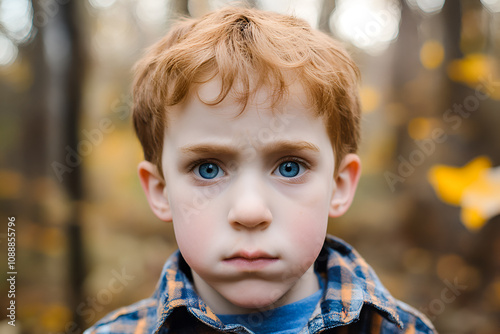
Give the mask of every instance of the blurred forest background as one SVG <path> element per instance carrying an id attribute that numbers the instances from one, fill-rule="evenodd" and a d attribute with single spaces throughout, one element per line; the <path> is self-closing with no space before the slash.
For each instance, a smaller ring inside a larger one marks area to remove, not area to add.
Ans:
<path id="1" fill-rule="evenodd" d="M 0 217 L 1 223 L 0 333 L 80 333 L 111 310 L 149 296 L 153 291 L 163 264 L 176 247 L 171 225 L 159 221 L 150 211 L 136 176 L 136 167 L 143 155 L 131 128 L 131 68 L 145 48 L 165 34 L 173 20 L 180 15 L 198 16 L 229 3 L 223 0 L 0 0 Z M 354 245 L 372 266 L 394 296 L 414 306 L 431 318 L 440 333 L 499 334 L 500 326 L 500 0 L 247 0 L 249 6 L 300 16 L 314 26 L 344 41 L 362 70 L 363 140 L 360 152 L 363 163 L 363 175 L 353 207 L 346 216 L 331 222 L 328 231 Z M 7 223 L 10 216 L 16 216 L 16 327 L 7 324 Z"/>

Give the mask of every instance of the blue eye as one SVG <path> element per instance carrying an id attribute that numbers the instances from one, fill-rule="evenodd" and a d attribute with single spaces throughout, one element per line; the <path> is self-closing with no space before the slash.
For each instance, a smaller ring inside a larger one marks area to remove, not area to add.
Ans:
<path id="1" fill-rule="evenodd" d="M 201 163 L 195 170 L 195 174 L 205 179 L 213 179 L 218 176 L 222 176 L 223 174 L 222 170 L 219 167 L 219 166 L 213 163 Z"/>
<path id="2" fill-rule="evenodd" d="M 288 161 L 280 164 L 278 168 L 280 174 L 285 177 L 290 178 L 294 177 L 298 175 L 301 169 L 301 167 L 299 163 L 292 161 Z"/>

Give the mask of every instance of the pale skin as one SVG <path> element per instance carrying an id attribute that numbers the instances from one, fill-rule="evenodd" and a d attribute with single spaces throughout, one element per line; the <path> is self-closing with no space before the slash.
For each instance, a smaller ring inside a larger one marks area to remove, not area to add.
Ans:
<path id="1" fill-rule="evenodd" d="M 163 179 L 153 164 L 143 160 L 138 167 L 141 183 L 153 212 L 163 221 L 172 222 L 179 249 L 192 270 L 195 289 L 212 311 L 219 314 L 248 313 L 295 302 L 316 292 L 320 288 L 312 266 L 323 245 L 329 217 L 338 217 L 345 213 L 352 201 L 360 174 L 360 160 L 356 154 L 348 154 L 342 159 L 338 172 L 334 173 L 335 160 L 334 153 L 323 119 L 314 115 L 299 84 L 290 85 L 290 97 L 271 111 L 267 92 L 263 87 L 238 117 L 242 107 L 229 97 L 214 107 L 201 102 L 213 100 L 221 89 L 215 81 L 211 81 L 193 90 L 185 101 L 169 112 L 162 153 Z"/>

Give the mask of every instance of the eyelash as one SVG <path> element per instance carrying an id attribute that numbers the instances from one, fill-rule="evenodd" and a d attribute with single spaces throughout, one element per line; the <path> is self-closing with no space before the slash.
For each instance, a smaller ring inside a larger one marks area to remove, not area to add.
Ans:
<path id="1" fill-rule="evenodd" d="M 196 183 L 201 186 L 207 186 L 215 184 L 221 178 L 210 179 L 206 179 L 199 177 L 195 174 L 194 170 L 201 165 L 207 163 L 211 163 L 215 164 L 221 169 L 224 174 L 226 174 L 226 169 L 221 161 L 215 159 L 205 158 L 201 158 L 203 159 L 198 159 L 187 164 L 186 169 L 187 173 L 190 174 Z"/>
<path id="2" fill-rule="evenodd" d="M 284 178 L 286 177 L 279 178 L 284 180 L 288 183 L 294 183 L 298 184 L 303 182 L 305 177 L 307 177 L 308 172 L 312 167 L 312 165 L 307 161 L 301 158 L 300 158 L 293 156 L 287 156 L 282 158 L 276 163 L 276 167 L 273 169 L 273 173 L 278 169 L 281 164 L 285 162 L 292 161 L 297 163 L 301 165 L 305 168 L 304 172 L 298 176 L 297 176 L 290 178 Z"/>
<path id="3" fill-rule="evenodd" d="M 310 163 L 309 163 L 305 160 L 304 159 L 293 156 L 287 156 L 282 158 L 276 163 L 276 167 L 273 170 L 273 171 L 277 169 L 282 163 L 290 161 L 296 162 L 300 164 L 307 169 L 310 169 L 311 167 Z"/>
<path id="4" fill-rule="evenodd" d="M 192 173 L 196 167 L 197 167 L 205 163 L 211 163 L 215 164 L 225 172 L 226 172 L 224 167 L 221 166 L 223 165 L 220 161 L 212 159 L 198 159 L 188 164 L 188 165 L 186 168 L 186 169 L 188 173 Z"/>
<path id="5" fill-rule="evenodd" d="M 279 159 L 272 170 L 272 174 L 278 169 L 281 164 L 285 162 L 292 161 L 300 164 L 307 170 L 299 176 L 294 177 L 290 178 L 284 178 L 289 182 L 296 183 L 300 183 L 303 179 L 307 172 L 312 167 L 310 163 L 304 159 L 293 156 L 287 156 Z M 186 168 L 188 173 L 194 174 L 194 169 L 201 165 L 205 163 L 213 163 L 217 165 L 226 175 L 226 169 L 220 161 L 212 159 L 199 159 L 190 163 Z M 196 178 L 200 181 L 206 183 L 213 183 L 213 180 L 204 179 Z"/>

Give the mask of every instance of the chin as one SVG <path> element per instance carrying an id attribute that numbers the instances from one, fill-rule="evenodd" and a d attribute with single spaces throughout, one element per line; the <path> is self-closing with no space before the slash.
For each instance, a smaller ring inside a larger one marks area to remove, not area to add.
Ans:
<path id="1" fill-rule="evenodd" d="M 285 287 L 265 287 L 254 284 L 249 284 L 246 286 L 240 286 L 239 288 L 228 291 L 222 295 L 232 304 L 249 311 L 257 311 L 265 309 L 277 307 L 281 298 L 282 298 L 286 291 Z"/>

